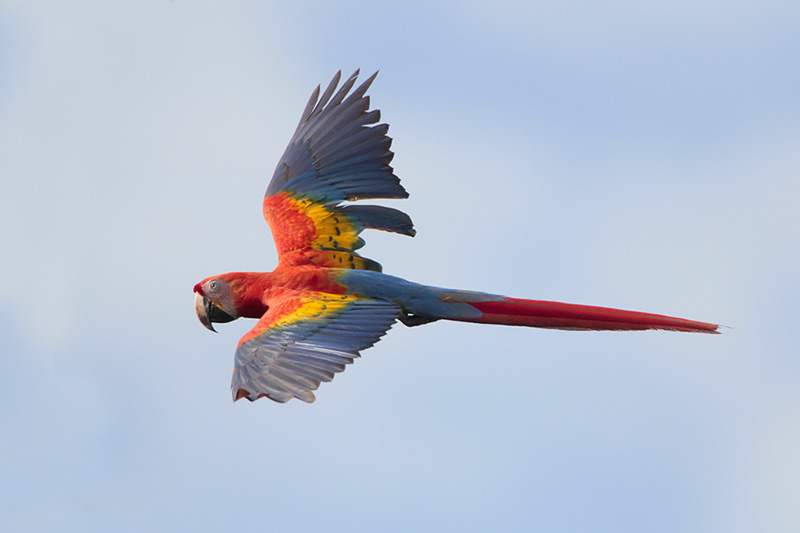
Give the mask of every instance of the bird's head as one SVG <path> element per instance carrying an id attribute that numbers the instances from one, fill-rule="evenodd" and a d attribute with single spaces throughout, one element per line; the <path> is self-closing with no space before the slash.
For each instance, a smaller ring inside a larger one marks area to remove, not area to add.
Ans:
<path id="1" fill-rule="evenodd" d="M 220 276 L 208 278 L 194 286 L 195 298 L 195 309 L 200 322 L 208 329 L 216 332 L 212 323 L 226 323 L 239 318 L 229 282 Z"/>

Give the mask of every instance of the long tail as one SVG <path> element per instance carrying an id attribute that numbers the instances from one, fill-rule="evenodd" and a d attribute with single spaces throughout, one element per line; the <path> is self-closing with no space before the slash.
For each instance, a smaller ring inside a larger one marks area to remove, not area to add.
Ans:
<path id="1" fill-rule="evenodd" d="M 601 307 L 546 301 L 530 300 L 502 297 L 496 300 L 486 301 L 462 301 L 480 311 L 482 316 L 475 318 L 455 319 L 471 322 L 524 326 L 557 329 L 580 330 L 641 330 L 656 329 L 688 332 L 719 333 L 717 324 L 708 323 L 655 314 Z"/>

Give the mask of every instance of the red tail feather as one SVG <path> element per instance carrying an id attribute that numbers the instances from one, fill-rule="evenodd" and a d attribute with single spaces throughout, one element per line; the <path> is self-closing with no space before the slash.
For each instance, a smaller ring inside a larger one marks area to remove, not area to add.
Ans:
<path id="1" fill-rule="evenodd" d="M 656 329 L 691 332 L 718 333 L 719 325 L 654 314 L 600 307 L 545 301 L 506 298 L 496 301 L 469 303 L 482 312 L 483 317 L 468 320 L 474 322 L 558 329 L 585 330 L 639 330 Z"/>

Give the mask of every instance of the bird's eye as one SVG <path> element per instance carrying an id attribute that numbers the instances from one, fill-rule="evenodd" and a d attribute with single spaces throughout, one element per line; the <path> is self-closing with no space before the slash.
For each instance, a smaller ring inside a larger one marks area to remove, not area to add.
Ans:
<path id="1" fill-rule="evenodd" d="M 219 285 L 218 281 L 217 280 L 213 280 L 209 283 L 209 287 L 210 291 L 215 291 L 218 289 Z"/>

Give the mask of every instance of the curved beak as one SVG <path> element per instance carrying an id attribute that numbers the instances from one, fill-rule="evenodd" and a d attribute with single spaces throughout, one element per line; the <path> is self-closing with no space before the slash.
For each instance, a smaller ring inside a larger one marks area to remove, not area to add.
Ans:
<path id="1" fill-rule="evenodd" d="M 224 311 L 216 305 L 209 299 L 196 293 L 195 300 L 195 308 L 198 318 L 203 325 L 210 330 L 216 332 L 213 326 L 213 322 L 220 323 L 227 323 L 236 319 Z"/>

